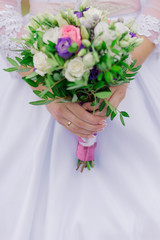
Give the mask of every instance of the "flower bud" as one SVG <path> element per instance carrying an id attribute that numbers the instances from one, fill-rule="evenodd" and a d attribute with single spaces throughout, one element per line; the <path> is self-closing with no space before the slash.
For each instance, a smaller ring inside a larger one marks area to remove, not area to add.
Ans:
<path id="1" fill-rule="evenodd" d="M 98 21 L 100 18 L 98 14 L 94 14 L 93 16 L 93 20 L 96 21 Z"/>
<path id="2" fill-rule="evenodd" d="M 83 58 L 83 62 L 86 68 L 92 68 L 95 64 L 95 59 L 92 53 L 90 53 L 86 54 Z"/>
<path id="3" fill-rule="evenodd" d="M 93 51 L 93 55 L 95 59 L 96 62 L 99 62 L 99 56 L 97 52 L 95 51 Z"/>
<path id="4" fill-rule="evenodd" d="M 123 40 L 121 41 L 120 42 L 120 46 L 124 48 L 129 46 L 129 42 Z"/>
<path id="5" fill-rule="evenodd" d="M 86 49 L 81 49 L 78 54 L 78 57 L 84 56 L 87 52 Z"/>
<path id="6" fill-rule="evenodd" d="M 82 25 L 81 28 L 81 33 L 82 39 L 89 39 L 89 34 L 85 26 Z"/>
<path id="7" fill-rule="evenodd" d="M 88 48 L 89 47 L 91 46 L 91 42 L 89 40 L 85 39 L 83 39 L 82 42 L 83 45 Z"/>
<path id="8" fill-rule="evenodd" d="M 134 46 L 137 47 L 145 40 L 142 38 L 138 38 L 135 42 Z"/>

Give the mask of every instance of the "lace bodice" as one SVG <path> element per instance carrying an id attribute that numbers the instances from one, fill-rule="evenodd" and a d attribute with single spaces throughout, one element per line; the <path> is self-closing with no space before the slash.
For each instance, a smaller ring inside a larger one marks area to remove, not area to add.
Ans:
<path id="1" fill-rule="evenodd" d="M 138 21 L 139 31 L 138 29 L 139 34 L 143 35 L 147 37 L 156 44 L 160 43 L 160 0 L 140 0 L 133 0 L 135 1 L 129 0 L 113 0 L 111 1 L 97 1 L 99 6 L 108 9 L 111 15 L 128 14 L 132 12 L 137 12 L 138 16 L 137 23 Z M 3 55 L 13 57 L 14 53 L 9 50 L 17 48 L 17 44 L 9 39 L 14 38 L 19 38 L 23 31 L 23 19 L 20 8 L 21 2 L 20 0 L 0 0 L 0 50 Z M 31 10 L 31 14 L 35 14 L 39 11 L 46 10 L 57 11 L 60 6 L 67 5 L 76 4 L 81 1 L 71 0 L 66 0 L 68 1 L 62 0 L 30 0 Z"/>

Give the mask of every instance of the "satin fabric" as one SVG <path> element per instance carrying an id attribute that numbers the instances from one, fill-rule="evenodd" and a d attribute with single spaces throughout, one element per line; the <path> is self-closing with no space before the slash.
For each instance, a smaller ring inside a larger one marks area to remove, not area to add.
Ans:
<path id="1" fill-rule="evenodd" d="M 117 116 L 113 122 L 107 120 L 108 125 L 103 132 L 98 134 L 98 143 L 95 155 L 96 160 L 95 167 L 92 171 L 84 170 L 83 174 L 76 172 L 76 153 L 77 138 L 55 121 L 44 106 L 37 107 L 29 105 L 27 102 L 37 100 L 29 86 L 20 79 L 10 75 L 1 70 L 7 66 L 1 56 L 1 63 L 0 112 L 0 235 L 3 240 L 95 240 L 145 240 L 160 240 L 160 173 L 160 150 L 159 146 L 160 138 L 160 125 L 159 121 L 160 113 L 160 83 L 159 79 L 160 73 L 160 55 L 155 51 L 144 64 L 135 81 L 130 84 L 125 100 L 120 104 L 119 109 L 127 111 L 131 116 L 126 121 L 126 127 L 122 126 Z"/>

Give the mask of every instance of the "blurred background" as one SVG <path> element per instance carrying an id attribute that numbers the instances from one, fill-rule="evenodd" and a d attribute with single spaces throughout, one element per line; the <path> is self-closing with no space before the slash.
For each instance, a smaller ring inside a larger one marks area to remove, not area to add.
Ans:
<path id="1" fill-rule="evenodd" d="M 26 15 L 29 11 L 29 0 L 21 0 L 22 12 L 23 15 Z"/>

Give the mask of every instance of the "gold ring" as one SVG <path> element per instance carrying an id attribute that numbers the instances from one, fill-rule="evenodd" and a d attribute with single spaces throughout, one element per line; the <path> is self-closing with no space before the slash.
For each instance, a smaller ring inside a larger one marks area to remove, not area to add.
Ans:
<path id="1" fill-rule="evenodd" d="M 67 124 L 68 128 L 72 123 L 70 120 Z"/>

